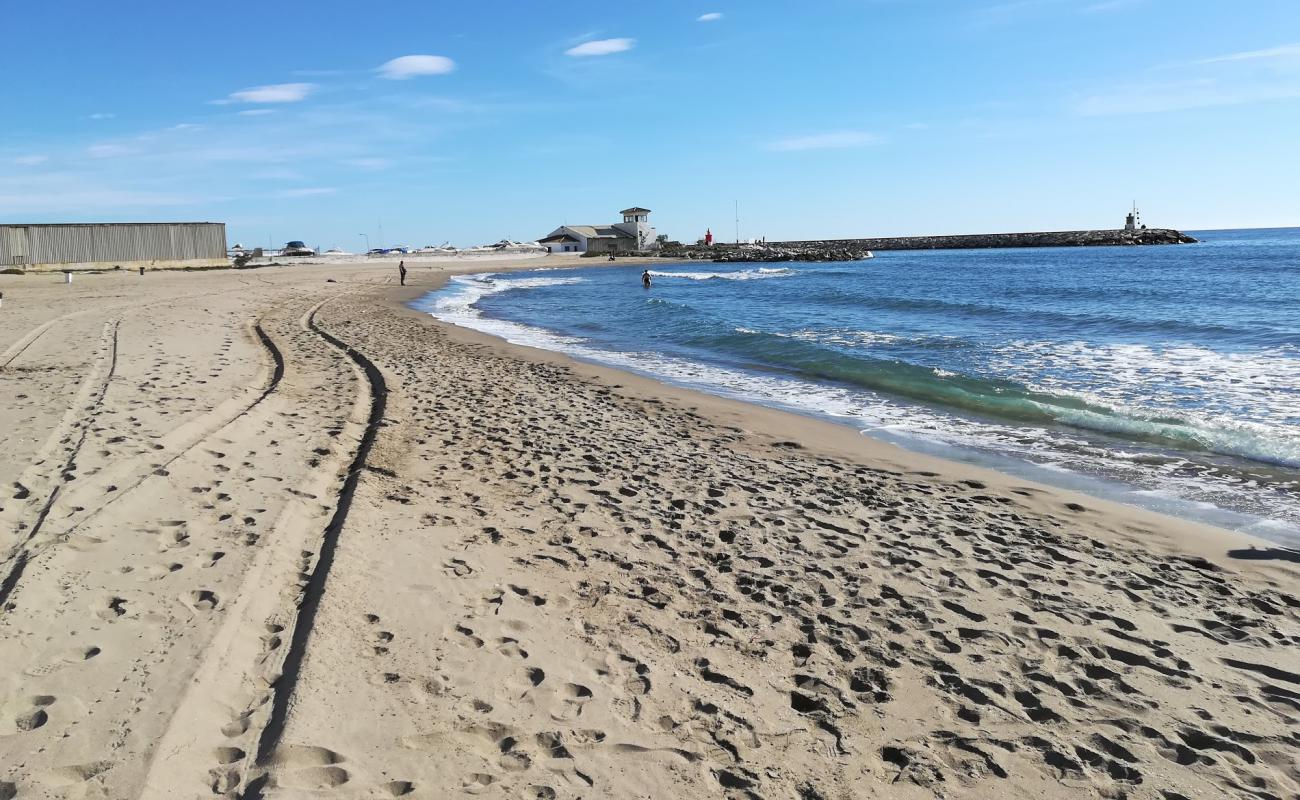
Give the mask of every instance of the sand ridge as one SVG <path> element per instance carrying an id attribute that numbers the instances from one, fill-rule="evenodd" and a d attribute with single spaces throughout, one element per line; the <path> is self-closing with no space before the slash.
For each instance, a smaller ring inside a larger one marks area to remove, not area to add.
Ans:
<path id="1" fill-rule="evenodd" d="M 716 400 L 451 329 L 393 305 L 396 274 L 386 265 L 173 275 L 84 277 L 75 286 L 5 292 L 0 387 L 7 404 L 3 572 L 11 578 L 0 619 L 0 665 L 6 678 L 0 734 L 0 791 L 23 797 L 880 797 L 1292 797 L 1299 790 L 1296 568 L 1286 561 L 1227 558 L 1244 539 L 877 446 L 835 427 Z M 443 270 L 419 270 L 412 282 L 430 284 Z"/>

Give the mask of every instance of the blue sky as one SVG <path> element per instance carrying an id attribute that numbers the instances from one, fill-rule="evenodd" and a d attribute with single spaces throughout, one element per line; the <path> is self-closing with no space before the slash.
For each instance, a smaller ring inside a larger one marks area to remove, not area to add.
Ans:
<path id="1" fill-rule="evenodd" d="M 7 37 L 0 69 L 0 95 L 8 112 L 0 142 L 0 222 L 210 220 L 228 222 L 230 243 L 261 244 L 295 239 L 357 251 L 365 242 L 420 245 L 537 238 L 561 223 L 610 222 L 623 206 L 646 205 L 662 233 L 692 241 L 710 227 L 725 240 L 734 236 L 733 200 L 740 200 L 741 237 L 796 238 L 1115 227 L 1134 198 L 1151 226 L 1198 228 L 1300 225 L 1300 1 L 1287 0 L 771 0 L 617 2 L 244 2 L 210 3 L 76 2 L 8 4 L 5 27 L 25 35 Z"/>

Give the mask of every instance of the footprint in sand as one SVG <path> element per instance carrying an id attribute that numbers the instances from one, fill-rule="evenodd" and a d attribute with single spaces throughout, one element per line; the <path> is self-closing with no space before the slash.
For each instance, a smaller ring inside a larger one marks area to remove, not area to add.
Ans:
<path id="1" fill-rule="evenodd" d="M 111 596 L 100 601 L 95 608 L 95 614 L 100 618 L 109 621 L 113 621 L 127 614 L 128 610 L 128 603 L 127 599 L 116 596 Z"/>
<path id="2" fill-rule="evenodd" d="M 486 792 L 491 785 L 495 783 L 496 779 L 494 776 L 483 773 L 472 773 L 461 780 L 463 793 L 476 795 Z"/>
<path id="3" fill-rule="evenodd" d="M 35 677 L 40 677 L 51 674 L 70 665 L 81 663 L 93 658 L 102 652 L 100 648 L 95 646 L 81 648 L 75 648 L 64 650 L 39 660 L 37 664 L 24 670 L 24 674 Z"/>
<path id="4" fill-rule="evenodd" d="M 520 645 L 519 641 L 510 637 L 499 637 L 493 641 L 492 649 L 501 654 L 513 658 L 519 658 L 525 660 L 529 657 L 528 651 L 523 649 Z"/>
<path id="5" fill-rule="evenodd" d="M 444 571 L 453 576 L 458 577 L 466 577 L 473 573 L 474 569 L 466 562 L 457 558 L 453 558 L 443 563 Z"/>
<path id="6" fill-rule="evenodd" d="M 7 724 L 0 723 L 0 735 L 32 732 L 44 726 L 49 718 L 47 708 L 55 703 L 56 699 L 53 695 L 36 695 L 17 699 L 5 704 L 0 713 L 11 722 Z"/>
<path id="7" fill-rule="evenodd" d="M 70 787 L 90 781 L 115 767 L 115 762 L 109 761 L 97 761 L 86 763 L 59 767 L 49 771 L 48 778 L 51 785 L 59 787 Z"/>
<path id="8" fill-rule="evenodd" d="M 566 683 L 559 693 L 562 706 L 558 712 L 552 715 L 555 720 L 570 720 L 581 716 L 584 707 L 593 697 L 592 691 L 582 684 Z"/>
<path id="9" fill-rule="evenodd" d="M 331 789 L 341 786 L 350 780 L 350 776 L 346 769 L 336 766 L 327 766 L 323 767 L 311 767 L 293 770 L 279 775 L 279 783 L 289 788 L 313 790 L 320 789 Z"/>
<path id="10" fill-rule="evenodd" d="M 211 611 L 218 607 L 220 601 L 218 597 L 214 592 L 204 589 L 191 591 L 184 599 L 189 606 L 199 611 Z"/>

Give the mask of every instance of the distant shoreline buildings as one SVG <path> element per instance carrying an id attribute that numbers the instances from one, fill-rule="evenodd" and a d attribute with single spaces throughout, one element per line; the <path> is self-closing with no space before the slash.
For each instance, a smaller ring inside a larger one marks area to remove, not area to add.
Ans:
<path id="1" fill-rule="evenodd" d="M 623 219 L 621 223 L 602 225 L 562 225 L 537 242 L 552 253 L 625 253 L 650 251 L 659 249 L 658 233 L 647 221 L 651 210 L 639 207 L 631 207 L 619 212 Z"/>

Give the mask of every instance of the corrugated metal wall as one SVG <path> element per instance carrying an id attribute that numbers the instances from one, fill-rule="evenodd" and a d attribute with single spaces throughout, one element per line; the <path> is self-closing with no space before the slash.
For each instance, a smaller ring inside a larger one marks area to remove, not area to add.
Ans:
<path id="1" fill-rule="evenodd" d="M 220 223 L 178 223 L 172 224 L 0 225 L 0 267 L 21 263 L 42 264 L 143 261 L 178 261 L 200 259 L 220 259 L 226 256 L 225 225 Z"/>

